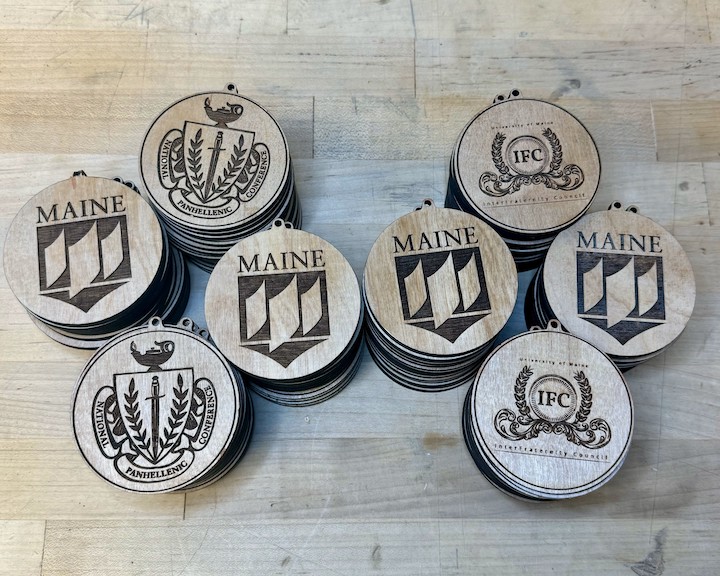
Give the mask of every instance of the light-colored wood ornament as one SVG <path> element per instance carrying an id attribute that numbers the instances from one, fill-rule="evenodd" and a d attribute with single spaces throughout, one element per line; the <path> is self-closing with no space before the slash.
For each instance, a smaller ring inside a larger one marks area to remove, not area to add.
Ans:
<path id="1" fill-rule="evenodd" d="M 232 84 L 225 91 L 196 94 L 173 103 L 154 120 L 144 139 L 140 155 L 140 170 L 143 184 L 150 200 L 160 212 L 162 218 L 189 230 L 220 233 L 229 230 L 243 230 L 268 212 L 274 217 L 278 204 L 282 204 L 290 179 L 290 159 L 286 139 L 280 127 L 268 112 L 254 101 L 239 95 Z"/>
<path id="2" fill-rule="evenodd" d="M 600 176 L 600 160 L 594 141 L 583 125 L 571 114 L 555 104 L 517 96 L 513 93 L 510 98 L 499 100 L 473 118 L 460 133 L 451 161 L 451 190 L 462 206 L 492 224 L 503 236 L 510 235 L 541 237 L 554 234 L 579 218 L 588 208 L 596 193 Z"/>
<path id="3" fill-rule="evenodd" d="M 590 342 L 615 359 L 635 363 L 662 351 L 680 335 L 692 314 L 696 291 L 693 271 L 687 255 L 677 240 L 664 228 L 649 218 L 638 214 L 634 207 L 624 211 L 619 203 L 615 203 L 610 210 L 589 214 L 558 235 L 549 250 L 542 271 L 541 280 L 547 315 L 558 319 L 567 330 Z"/>
<path id="4" fill-rule="evenodd" d="M 554 499 L 580 496 L 598 488 L 612 478 L 622 465 L 629 449 L 634 420 L 632 399 L 621 372 L 608 357 L 588 342 L 560 330 L 555 322 L 549 330 L 532 330 L 514 337 L 500 345 L 485 361 L 468 393 L 465 409 L 465 433 L 468 446 L 481 471 L 498 487 L 513 495 L 531 499 Z"/>
<path id="5" fill-rule="evenodd" d="M 4 266 L 8 284 L 17 298 L 29 312 L 45 322 L 70 329 L 98 327 L 116 320 L 154 289 L 167 260 L 162 231 L 158 220 L 150 205 L 136 192 L 118 181 L 79 174 L 50 186 L 37 194 L 23 206 L 10 224 L 4 248 Z M 130 317 L 126 325 L 133 324 Z"/>
<path id="6" fill-rule="evenodd" d="M 206 332 L 202 335 L 193 330 L 193 323 L 186 318 L 176 326 L 164 326 L 160 318 L 153 318 L 147 326 L 137 327 L 124 332 L 98 351 L 88 362 L 78 379 L 73 401 L 73 429 L 81 453 L 92 469 L 111 484 L 130 491 L 156 493 L 197 487 L 217 478 L 228 469 L 228 463 L 236 461 L 247 443 L 248 404 L 242 383 L 217 348 L 208 342 Z"/>
<path id="7" fill-rule="evenodd" d="M 292 228 L 289 223 L 277 220 L 271 229 L 241 240 L 222 257 L 213 270 L 206 288 L 205 313 L 209 328 L 217 345 L 232 363 L 250 378 L 289 392 L 315 387 L 314 382 L 339 362 L 351 362 L 352 358 L 344 358 L 360 336 L 362 311 L 359 286 L 352 267 L 338 250 L 327 241 L 313 234 Z"/>
<path id="8" fill-rule="evenodd" d="M 457 357 L 476 350 L 494 339 L 508 320 L 514 306 L 517 294 L 517 272 L 509 250 L 497 233 L 488 225 L 473 215 L 457 210 L 436 207 L 426 200 L 422 207 L 396 220 L 382 232 L 371 248 L 364 271 L 363 288 L 369 316 L 378 327 L 400 346 L 421 357 Z"/>

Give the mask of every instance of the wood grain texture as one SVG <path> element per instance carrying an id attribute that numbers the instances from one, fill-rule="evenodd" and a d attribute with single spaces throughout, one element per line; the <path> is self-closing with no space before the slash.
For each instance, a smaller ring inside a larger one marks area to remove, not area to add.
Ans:
<path id="1" fill-rule="evenodd" d="M 2 520 L 0 524 L 0 556 L 4 559 L 0 571 L 1 575 L 27 574 L 28 576 L 41 574 L 41 564 L 45 535 L 45 521 L 36 521 Z"/>
<path id="2" fill-rule="evenodd" d="M 720 14 L 716 0 L 611 0 L 595 5 L 548 1 L 335 0 L 135 1 L 38 0 L 30 5 L 11 0 L 0 0 L 0 244 L 15 214 L 34 193 L 82 168 L 90 175 L 139 180 L 137 155 L 150 121 L 171 102 L 190 94 L 221 89 L 229 82 L 267 107 L 286 132 L 306 228 L 339 248 L 359 278 L 372 244 L 385 227 L 428 197 L 443 204 L 451 150 L 464 124 L 500 94 L 519 87 L 525 96 L 555 102 L 581 119 L 597 144 L 602 166 L 600 186 L 589 211 L 603 210 L 614 200 L 632 204 L 673 233 L 688 254 L 698 284 L 695 311 L 681 337 L 662 355 L 626 374 L 636 407 L 634 440 L 624 466 L 607 486 L 574 501 L 531 505 L 503 496 L 482 477 L 463 444 L 460 417 L 466 387 L 424 395 L 391 383 L 364 353 L 358 376 L 339 396 L 317 406 L 290 410 L 255 397 L 256 429 L 245 459 L 220 482 L 192 493 L 150 496 L 127 494 L 107 485 L 86 466 L 72 438 L 70 409 L 75 380 L 90 354 L 58 345 L 35 329 L 0 273 L 0 568 L 2 576 L 101 574 L 418 574 L 454 576 L 485 574 L 709 575 L 719 572 L 720 354 L 717 325 L 720 318 L 720 157 L 718 59 L 720 52 Z M 192 294 L 187 313 L 205 327 L 203 300 L 208 274 L 192 266 Z M 525 330 L 521 306 L 516 306 L 503 338 Z M 531 273 L 521 273 L 519 294 L 523 296 Z"/>

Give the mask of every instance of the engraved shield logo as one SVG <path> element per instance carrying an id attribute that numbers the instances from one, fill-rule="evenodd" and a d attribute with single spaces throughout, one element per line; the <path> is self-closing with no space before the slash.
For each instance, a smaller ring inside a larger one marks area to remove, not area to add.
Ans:
<path id="1" fill-rule="evenodd" d="M 477 247 L 437 252 L 397 256 L 395 262 L 399 293 L 405 322 L 437 334 L 451 342 L 455 342 L 460 335 L 477 322 L 491 313 L 491 308 L 480 251 Z"/>
<path id="2" fill-rule="evenodd" d="M 179 476 L 189 468 L 197 452 L 203 449 L 211 437 L 216 415 L 216 394 L 214 385 L 209 379 L 201 377 L 195 380 L 193 368 L 163 369 L 158 366 L 167 360 L 174 349 L 174 342 L 158 342 L 159 347 L 141 353 L 131 343 L 131 353 L 138 362 L 149 367 L 149 371 L 113 374 L 113 385 L 100 388 L 94 398 L 92 410 L 93 429 L 98 447 L 106 458 L 112 460 L 117 472 L 127 479 L 140 482 L 159 482 Z"/>
<path id="3" fill-rule="evenodd" d="M 605 331 L 623 345 L 642 332 L 664 323 L 665 319 L 663 268 L 662 257 L 654 255 L 624 254 L 578 251 L 576 255 L 577 269 L 577 308 L 579 317 Z"/>
<path id="4" fill-rule="evenodd" d="M 74 221 L 37 227 L 37 243 L 40 287 L 40 294 L 65 302 L 87 312 L 104 297 L 127 282 L 132 277 L 126 216 L 120 215 L 90 220 Z"/>
<path id="5" fill-rule="evenodd" d="M 256 134 L 251 131 L 228 127 L 229 123 L 237 121 L 243 113 L 243 107 L 238 103 L 227 102 L 223 107 L 213 109 L 209 97 L 205 101 L 204 110 L 209 119 L 215 121 L 215 125 L 188 121 L 184 122 L 182 129 L 174 128 L 168 131 L 162 139 L 158 152 L 157 170 L 162 186 L 169 191 L 171 203 L 180 211 L 201 218 L 219 218 L 228 216 L 237 211 L 242 202 L 248 202 L 256 195 L 266 177 L 270 161 L 269 150 L 264 143 L 256 142 Z"/>
<path id="6" fill-rule="evenodd" d="M 309 271 L 307 272 L 266 274 L 238 277 L 240 328 L 240 345 L 267 356 L 286 368 L 303 353 L 329 338 L 330 332 L 325 271 Z"/>

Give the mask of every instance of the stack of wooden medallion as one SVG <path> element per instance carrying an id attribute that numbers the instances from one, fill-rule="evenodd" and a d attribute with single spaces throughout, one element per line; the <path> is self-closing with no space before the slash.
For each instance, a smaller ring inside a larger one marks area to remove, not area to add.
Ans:
<path id="1" fill-rule="evenodd" d="M 462 131 L 453 151 L 450 166 L 448 188 L 445 205 L 474 214 L 489 223 L 507 243 L 520 269 L 530 269 L 539 263 L 555 235 L 581 217 L 587 210 L 597 190 L 600 176 L 600 160 L 592 137 L 576 118 L 560 107 L 543 101 L 521 98 L 519 91 L 513 91 L 508 98 L 497 97 L 493 105 L 475 116 Z"/>
<path id="2" fill-rule="evenodd" d="M 627 370 L 663 352 L 683 331 L 692 313 L 695 299 L 695 285 L 692 267 L 682 247 L 670 233 L 649 218 L 640 215 L 633 206 L 624 211 L 619 203 L 614 203 L 609 210 L 587 215 L 571 227 L 559 234 L 551 246 L 544 263 L 529 286 L 525 309 L 527 324 L 545 326 L 550 319 L 556 318 L 570 332 L 592 343 L 610 356 L 622 370 Z"/>
<path id="3" fill-rule="evenodd" d="M 290 157 L 285 136 L 273 117 L 258 104 L 237 94 L 235 86 L 230 84 L 225 91 L 196 94 L 174 103 L 159 115 L 151 125 L 144 139 L 140 156 L 140 169 L 145 195 L 167 227 L 171 242 L 186 254 L 191 261 L 209 271 L 225 252 L 240 239 L 267 228 L 278 216 L 300 227 L 301 211 L 295 189 Z"/>
<path id="4" fill-rule="evenodd" d="M 529 500 L 554 500 L 584 495 L 607 483 L 621 468 L 629 449 L 634 420 L 632 399 L 621 372 L 608 357 L 586 341 L 559 330 L 559 325 L 555 322 L 549 330 L 535 330 L 518 335 L 499 346 L 485 361 L 467 395 L 463 413 L 463 428 L 467 446 L 479 469 L 491 483 L 508 494 Z"/>
<path id="5" fill-rule="evenodd" d="M 360 361 L 362 312 L 358 282 L 350 265 L 338 250 L 325 240 L 307 232 L 294 229 L 290 223 L 278 219 L 270 230 L 261 232 L 240 241 L 226 253 L 213 270 L 206 289 L 205 312 L 209 328 L 218 347 L 235 366 L 239 368 L 254 391 L 268 399 L 285 405 L 307 405 L 322 401 L 338 393 L 356 373 Z"/>
<path id="6" fill-rule="evenodd" d="M 364 273 L 363 293 L 366 309 L 366 338 L 371 355 L 384 373 L 400 384 L 420 391 L 440 391 L 459 385 L 472 377 L 512 312 L 517 294 L 517 273 L 510 251 L 492 228 L 474 216 L 457 210 L 436 207 L 427 199 L 420 208 L 398 219 L 382 232 L 370 250 Z"/>
<path id="7" fill-rule="evenodd" d="M 84 348 L 97 348 L 117 333 L 129 327 L 145 323 L 154 315 L 174 322 L 181 316 L 189 296 L 189 278 L 186 265 L 180 253 L 170 248 L 161 225 L 151 207 L 131 186 L 121 181 L 87 176 L 79 171 L 71 178 L 52 185 L 38 193 L 23 206 L 10 225 L 4 249 L 5 273 L 10 287 L 37 326 L 50 337 L 66 345 Z"/>
<path id="8" fill-rule="evenodd" d="M 155 493 L 200 488 L 222 477 L 237 463 L 244 453 L 251 435 L 253 420 L 252 404 L 243 384 L 218 350 L 209 342 L 207 332 L 198 330 L 191 320 L 184 318 L 177 326 L 165 325 L 156 316 L 145 326 L 133 328 L 119 335 L 96 352 L 86 365 L 78 379 L 73 401 L 73 428 L 80 451 L 91 468 L 111 484 L 129 491 Z"/>

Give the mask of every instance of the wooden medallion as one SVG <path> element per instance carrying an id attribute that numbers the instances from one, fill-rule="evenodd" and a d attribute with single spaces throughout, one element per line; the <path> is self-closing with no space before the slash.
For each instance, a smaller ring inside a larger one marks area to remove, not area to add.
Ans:
<path id="1" fill-rule="evenodd" d="M 571 114 L 558 106 L 539 100 L 513 97 L 495 104 L 480 113 L 468 123 L 460 135 L 454 152 L 451 168 L 451 194 L 457 197 L 465 208 L 492 224 L 502 235 L 513 234 L 541 236 L 555 233 L 579 218 L 588 208 L 597 190 L 600 176 L 600 160 L 593 139 L 583 125 Z"/>
<path id="2" fill-rule="evenodd" d="M 161 113 L 151 125 L 143 141 L 140 158 L 142 182 L 153 203 L 166 217 L 189 227 L 204 229 L 223 229 L 251 220 L 277 200 L 288 181 L 290 164 L 286 139 L 281 129 L 269 113 L 254 101 L 229 91 L 194 94 L 175 103 Z"/>
<path id="3" fill-rule="evenodd" d="M 213 270 L 206 289 L 205 310 L 208 325 L 218 346 L 231 362 L 256 384 L 289 392 L 306 390 L 335 379 L 353 359 L 360 334 L 361 318 L 361 304 L 358 283 L 351 266 L 338 250 L 325 240 L 310 233 L 295 229 L 288 223 L 278 220 L 271 229 L 241 240 L 222 257 Z"/>
<path id="4" fill-rule="evenodd" d="M 90 334 L 105 334 L 133 324 L 149 311 L 163 289 L 165 279 L 172 282 L 172 273 L 166 277 L 169 258 L 159 221 L 148 203 L 136 192 L 119 181 L 78 174 L 69 179 L 54 184 L 38 193 L 23 206 L 10 225 L 4 249 L 5 274 L 12 291 L 28 312 L 40 320 L 56 328 Z"/>
<path id="5" fill-rule="evenodd" d="M 682 247 L 668 231 L 650 219 L 616 204 L 612 209 L 587 215 L 557 236 L 547 255 L 539 288 L 547 315 L 558 319 L 566 329 L 592 343 L 615 359 L 628 361 L 639 360 L 661 352 L 681 334 L 691 316 L 695 299 L 695 285 L 692 267 Z"/>
<path id="6" fill-rule="evenodd" d="M 421 208 L 398 219 L 382 232 L 372 247 L 366 263 L 363 286 L 369 319 L 401 347 L 420 356 L 458 356 L 472 351 L 494 339 L 505 324 L 513 309 L 517 293 L 517 273 L 510 252 L 499 236 L 486 224 L 474 216 L 457 210 L 436 207 L 427 200 Z"/>
<path id="7" fill-rule="evenodd" d="M 186 319 L 177 326 L 164 326 L 160 318 L 153 318 L 148 325 L 131 329 L 123 333 L 96 352 L 79 377 L 73 400 L 73 426 L 78 445 L 86 461 L 101 477 L 118 487 L 137 492 L 162 492 L 197 487 L 217 478 L 228 469 L 228 464 L 236 462 L 249 437 L 247 397 L 241 382 L 218 350 L 192 328 L 192 322 Z"/>
<path id="8" fill-rule="evenodd" d="M 622 374 L 608 357 L 586 341 L 560 330 L 555 329 L 530 331 L 514 337 L 500 345 L 485 361 L 468 393 L 464 414 L 464 430 L 468 447 L 480 469 L 492 483 L 512 495 L 532 499 L 557 499 L 583 495 L 604 484 L 618 472 L 628 452 L 634 421 L 632 399 Z"/>

